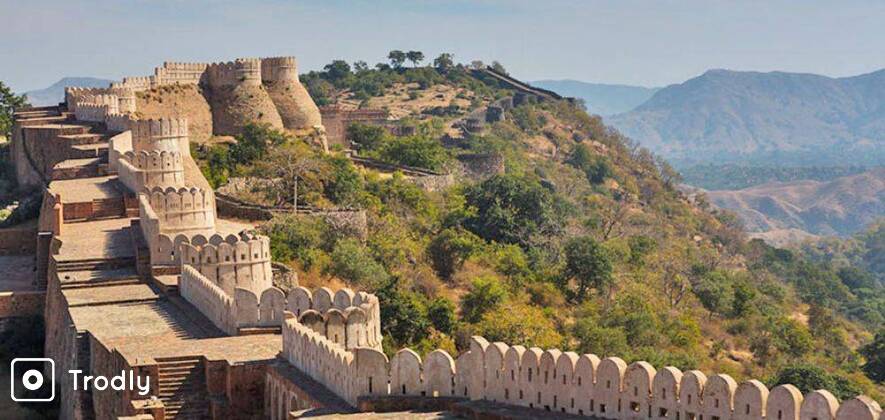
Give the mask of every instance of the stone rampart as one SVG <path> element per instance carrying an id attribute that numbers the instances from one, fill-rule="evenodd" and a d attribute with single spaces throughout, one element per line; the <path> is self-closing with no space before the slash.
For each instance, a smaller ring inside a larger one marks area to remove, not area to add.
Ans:
<path id="1" fill-rule="evenodd" d="M 267 92 L 280 115 L 284 128 L 299 130 L 309 129 L 324 124 L 319 110 L 298 78 L 297 63 L 295 57 L 273 57 L 261 59 L 261 78 Z"/>
<path id="2" fill-rule="evenodd" d="M 236 316 L 233 297 L 229 295 L 211 281 L 197 271 L 193 266 L 183 266 L 179 283 L 179 294 L 193 305 L 217 327 L 229 335 L 237 335 Z"/>
<path id="3" fill-rule="evenodd" d="M 70 88 L 65 92 L 69 110 L 74 111 L 84 102 L 80 98 L 89 95 L 113 95 L 117 98 L 107 113 L 134 113 L 136 109 L 136 93 L 171 85 L 197 85 L 208 90 L 204 94 L 212 115 L 211 132 L 207 135 L 238 135 L 244 124 L 254 121 L 267 123 L 274 127 L 298 130 L 309 130 L 322 126 L 323 121 L 318 108 L 298 79 L 296 58 L 292 57 L 271 57 L 262 59 L 254 58 L 239 58 L 233 61 L 217 63 L 200 63 L 166 62 L 161 66 L 154 68 L 154 75 L 139 77 L 124 77 L 121 82 L 112 82 L 109 88 L 93 89 Z"/>
<path id="4" fill-rule="evenodd" d="M 183 265 L 179 285 L 180 295 L 196 307 L 219 328 L 229 335 L 238 335 L 241 328 L 272 327 L 277 327 L 281 325 L 285 308 L 285 295 L 279 288 L 270 287 L 257 294 L 250 290 L 241 288 L 235 288 L 232 295 L 228 293 L 215 282 L 190 265 Z"/>
<path id="5" fill-rule="evenodd" d="M 110 94 L 111 90 L 108 88 L 95 88 L 73 87 L 65 87 L 65 102 L 69 111 L 76 112 L 76 108 L 79 103 L 86 103 L 85 97 L 90 96 L 106 94 Z"/>
<path id="6" fill-rule="evenodd" d="M 105 122 L 107 130 L 113 132 L 125 132 L 130 130 L 130 123 L 133 119 L 127 114 L 110 114 L 106 116 Z M 130 140 L 131 138 L 131 132 L 130 134 Z"/>
<path id="7" fill-rule="evenodd" d="M 330 289 L 324 287 L 311 291 L 303 287 L 296 287 L 290 291 L 287 297 L 286 309 L 294 314 L 301 323 L 347 349 L 362 347 L 381 349 L 382 337 L 380 326 L 380 304 L 377 296 L 363 292 L 355 293 L 346 287 L 333 293 Z"/>
<path id="8" fill-rule="evenodd" d="M 135 76 L 133 77 L 123 77 L 121 82 L 112 82 L 110 86 L 113 88 L 126 88 L 131 89 L 136 92 L 147 90 L 158 86 L 157 81 L 155 76 Z"/>
<path id="9" fill-rule="evenodd" d="M 298 75 L 297 62 L 296 57 L 267 57 L 261 59 L 261 78 L 264 83 L 299 81 Z"/>
<path id="10" fill-rule="evenodd" d="M 269 237 L 254 235 L 243 232 L 240 236 L 230 235 L 223 239 L 220 235 L 213 235 L 207 239 L 203 235 L 194 236 L 189 242 L 181 242 L 179 250 L 182 264 L 191 265 L 232 297 L 238 288 L 252 291 L 256 296 L 260 296 L 267 289 L 273 287 Z"/>
<path id="11" fill-rule="evenodd" d="M 212 191 L 205 191 L 197 187 L 185 188 L 166 188 L 154 187 L 148 193 L 142 194 L 148 199 L 151 206 L 159 217 L 163 233 L 189 231 L 194 231 L 211 235 L 215 226 L 215 209 Z"/>
<path id="12" fill-rule="evenodd" d="M 346 110 L 336 106 L 324 106 L 318 109 L 321 115 L 322 123 L 326 130 L 326 134 L 329 144 L 338 144 L 348 148 L 352 147 L 346 136 L 347 129 L 351 124 L 358 123 L 376 125 L 386 125 L 389 115 L 388 111 L 379 109 Z"/>
<path id="13" fill-rule="evenodd" d="M 79 103 L 74 113 L 76 117 L 79 121 L 92 122 L 104 122 L 110 108 L 106 105 L 87 103 Z"/>
<path id="14" fill-rule="evenodd" d="M 137 152 L 144 151 L 160 151 L 179 152 L 183 154 L 189 155 L 188 125 L 186 118 L 163 118 L 161 119 L 134 120 L 129 123 L 129 127 L 132 132 L 132 139 L 133 151 Z"/>
<path id="15" fill-rule="evenodd" d="M 705 418 L 714 419 L 856 419 L 877 420 L 882 413 L 878 404 L 863 395 L 840 404 L 828 391 L 818 390 L 803 396 L 793 385 L 780 385 L 770 390 L 759 381 L 751 380 L 739 384 L 728 375 L 721 374 L 708 377 L 700 371 L 683 372 L 670 366 L 657 370 L 647 362 L 627 363 L 616 357 L 601 359 L 595 355 L 490 343 L 481 337 L 473 337 L 469 350 L 455 360 L 443 350 L 432 351 L 423 361 L 413 350 L 403 349 L 388 361 L 384 354 L 372 349 L 358 348 L 350 352 L 296 320 L 293 313 L 283 328 L 284 356 L 294 365 L 353 405 L 360 397 L 394 395 L 439 397 L 454 396 L 556 412 L 610 419 L 660 418 L 675 419 Z M 349 372 L 345 381 L 335 377 L 335 370 Z"/>
<path id="16" fill-rule="evenodd" d="M 155 151 L 143 151 L 136 153 L 128 150 L 114 164 L 121 182 L 134 192 L 141 192 L 146 189 L 158 188 L 177 188 L 185 185 L 183 162 L 183 157 L 179 152 Z"/>
<path id="17" fill-rule="evenodd" d="M 233 61 L 209 65 L 207 69 L 208 79 L 209 85 L 214 88 L 224 87 L 241 86 L 245 85 L 258 86 L 261 84 L 261 63 L 260 59 L 254 58 L 239 58 Z"/>
<path id="18" fill-rule="evenodd" d="M 205 63 L 164 62 L 163 66 L 155 68 L 155 76 L 160 85 L 177 84 L 198 84 L 210 63 Z"/>

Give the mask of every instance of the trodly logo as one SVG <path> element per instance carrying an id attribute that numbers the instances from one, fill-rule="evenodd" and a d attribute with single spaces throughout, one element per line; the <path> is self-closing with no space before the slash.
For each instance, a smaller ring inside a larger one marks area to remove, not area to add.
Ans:
<path id="1" fill-rule="evenodd" d="M 119 375 L 114 376 L 110 378 L 103 376 L 82 375 L 84 371 L 78 370 L 68 370 L 73 377 L 73 385 L 75 391 L 81 389 L 85 391 L 92 389 L 103 391 L 109 388 L 116 391 L 121 391 L 126 390 L 137 391 L 140 396 L 147 396 L 150 390 L 150 377 L 146 377 L 136 376 L 133 372 L 121 371 Z M 144 378 L 144 383 L 141 382 Z"/>
<path id="2" fill-rule="evenodd" d="M 45 402 L 52 401 L 55 397 L 55 364 L 53 360 L 48 358 L 17 358 L 12 360 L 11 365 L 11 396 L 13 401 L 22 402 Z"/>

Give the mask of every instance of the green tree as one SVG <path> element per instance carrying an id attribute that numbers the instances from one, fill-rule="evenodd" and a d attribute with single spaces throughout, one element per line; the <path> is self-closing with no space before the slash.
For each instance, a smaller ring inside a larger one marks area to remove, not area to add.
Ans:
<path id="1" fill-rule="evenodd" d="M 587 145 L 582 143 L 577 145 L 568 162 L 575 167 L 585 173 L 589 181 L 594 184 L 600 184 L 607 178 L 613 176 L 613 171 L 611 165 L 606 157 L 594 153 Z"/>
<path id="2" fill-rule="evenodd" d="M 479 277 L 473 281 L 469 290 L 462 298 L 461 303 L 461 308 L 462 318 L 467 322 L 474 323 L 480 321 L 486 312 L 494 310 L 505 300 L 506 292 L 499 282 L 495 279 L 490 277 Z"/>
<path id="3" fill-rule="evenodd" d="M 476 213 L 468 216 L 464 222 L 466 228 L 486 240 L 527 246 L 531 241 L 532 237 L 538 234 L 546 234 L 550 235 L 558 233 L 561 217 L 554 195 L 536 181 L 510 174 L 492 176 L 480 183 L 468 188 L 465 195 L 467 205 L 476 209 Z"/>
<path id="4" fill-rule="evenodd" d="M 447 53 L 441 53 L 438 57 L 434 59 L 433 66 L 441 73 L 445 73 L 449 71 L 454 65 L 454 58 L 453 54 Z"/>
<path id="5" fill-rule="evenodd" d="M 347 127 L 346 135 L 348 140 L 354 144 L 357 150 L 366 151 L 374 150 L 380 147 L 390 136 L 386 129 L 383 127 L 373 125 L 354 123 Z"/>
<path id="6" fill-rule="evenodd" d="M 519 343 L 527 347 L 554 348 L 561 346 L 563 340 L 552 320 L 540 308 L 522 303 L 516 303 L 501 306 L 497 309 L 487 311 L 477 325 L 477 333 L 492 342 Z"/>
<path id="7" fill-rule="evenodd" d="M 10 138 L 13 124 L 13 115 L 15 111 L 24 108 L 28 106 L 26 95 L 17 95 L 0 80 L 0 136 Z"/>
<path id="8" fill-rule="evenodd" d="M 343 87 L 347 81 L 353 74 L 350 66 L 345 60 L 334 60 L 333 62 L 325 66 L 324 70 L 326 73 L 326 78 L 337 87 Z"/>
<path id="9" fill-rule="evenodd" d="M 885 382 L 885 328 L 876 333 L 874 340 L 860 348 L 859 351 L 866 359 L 863 369 L 867 376 L 873 380 L 880 383 Z"/>
<path id="10" fill-rule="evenodd" d="M 405 61 L 406 61 L 407 57 L 406 53 L 400 50 L 391 50 L 388 55 L 388 60 L 390 61 L 391 65 L 394 69 L 400 69 Z"/>
<path id="11" fill-rule="evenodd" d="M 435 170 L 441 169 L 449 160 L 449 155 L 445 149 L 439 141 L 428 136 L 418 135 L 405 137 L 394 137 L 383 143 L 377 151 L 377 156 L 384 161 L 410 166 Z"/>
<path id="12" fill-rule="evenodd" d="M 438 297 L 430 302 L 427 308 L 427 312 L 429 320 L 438 331 L 448 334 L 451 334 L 454 329 L 456 323 L 455 306 L 451 301 L 443 297 Z"/>
<path id="13" fill-rule="evenodd" d="M 609 256 L 603 247 L 590 236 L 580 236 L 569 240 L 565 247 L 566 264 L 562 274 L 561 282 L 563 289 L 567 291 L 571 299 L 577 302 L 583 302 L 590 288 L 594 288 L 598 291 L 608 291 L 613 283 L 612 272 L 613 268 Z"/>
<path id="14" fill-rule="evenodd" d="M 317 258 L 324 244 L 324 238 L 328 229 L 323 219 L 318 218 L 302 217 L 294 215 L 279 215 L 261 226 L 261 231 L 271 239 L 271 253 L 273 260 L 285 263 L 296 259 L 304 269 L 309 270 L 318 262 Z"/>
<path id="15" fill-rule="evenodd" d="M 707 309 L 711 315 L 716 314 L 723 315 L 728 313 L 731 308 L 731 290 L 730 286 L 732 282 L 726 273 L 719 270 L 714 270 L 701 277 L 699 281 L 692 285 L 692 290 L 705 309 Z"/>
<path id="16" fill-rule="evenodd" d="M 381 318 L 382 331 L 393 340 L 395 345 L 401 346 L 416 343 L 427 337 L 430 322 L 421 304 L 420 298 L 412 292 L 403 291 L 399 287 L 399 279 L 391 278 L 374 292 L 379 299 Z"/>
<path id="17" fill-rule="evenodd" d="M 442 279 L 449 280 L 454 273 L 463 266 L 463 263 L 475 252 L 482 246 L 482 241 L 475 235 L 471 232 L 455 228 L 447 228 L 442 231 L 431 240 L 427 251 L 434 269 Z"/>
<path id="18" fill-rule="evenodd" d="M 424 56 L 423 52 L 419 51 L 408 51 L 406 54 L 406 59 L 412 63 L 413 67 L 417 67 L 418 64 L 423 61 L 425 57 Z"/>
<path id="19" fill-rule="evenodd" d="M 746 281 L 741 280 L 734 283 L 733 286 L 732 314 L 735 317 L 743 317 L 749 311 L 752 306 L 752 303 L 756 297 L 756 292 L 750 284 Z"/>
<path id="20" fill-rule="evenodd" d="M 371 290 L 377 288 L 379 285 L 388 283 L 389 275 L 381 264 L 374 260 L 366 247 L 361 244 L 355 239 L 343 239 L 336 244 L 332 252 L 332 263 L 330 269 L 331 274 L 333 274 L 352 283 L 363 286 Z"/>
<path id="21" fill-rule="evenodd" d="M 268 124 L 263 124 L 249 123 L 244 126 L 242 133 L 235 137 L 238 142 L 230 147 L 229 158 L 230 156 L 229 164 L 234 165 L 242 165 L 251 163 L 265 158 L 269 149 L 273 146 L 279 146 L 291 140 L 289 135 L 273 128 Z"/>
<path id="22" fill-rule="evenodd" d="M 579 343 L 578 349 L 580 353 L 587 353 L 599 355 L 603 357 L 611 355 L 615 355 L 622 357 L 630 352 L 630 348 L 627 343 L 627 336 L 623 329 L 618 327 L 608 327 L 601 325 L 600 320 L 595 317 L 583 317 L 578 319 L 575 324 L 573 332 L 575 337 Z"/>
<path id="23" fill-rule="evenodd" d="M 852 383 L 846 378 L 839 375 L 829 374 L 821 368 L 817 366 L 808 364 L 792 364 L 781 369 L 769 382 L 771 387 L 783 384 L 791 384 L 797 387 L 802 394 L 806 394 L 815 390 L 821 389 L 825 389 L 833 393 L 835 397 L 841 400 L 848 400 L 862 393 L 861 389 Z"/>

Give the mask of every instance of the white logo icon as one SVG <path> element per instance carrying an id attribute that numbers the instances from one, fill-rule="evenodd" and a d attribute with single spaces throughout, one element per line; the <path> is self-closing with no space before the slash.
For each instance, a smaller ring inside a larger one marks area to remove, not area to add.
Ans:
<path id="1" fill-rule="evenodd" d="M 17 358 L 12 360 L 11 365 L 11 396 L 13 401 L 22 402 L 45 402 L 52 401 L 55 396 L 55 364 L 53 360 L 48 358 Z M 37 363 L 42 363 L 44 367 L 44 372 L 48 373 L 49 377 L 48 385 L 49 389 L 49 397 L 31 397 L 24 395 L 16 395 L 16 385 L 19 381 L 24 388 L 29 391 L 38 391 L 43 387 L 46 382 L 43 372 L 33 366 Z"/>

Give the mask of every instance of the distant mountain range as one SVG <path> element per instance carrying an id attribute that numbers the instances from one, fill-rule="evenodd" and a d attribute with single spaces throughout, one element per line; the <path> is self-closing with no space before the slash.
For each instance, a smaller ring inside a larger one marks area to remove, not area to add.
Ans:
<path id="1" fill-rule="evenodd" d="M 65 77 L 48 87 L 43 89 L 25 92 L 30 104 L 36 106 L 46 106 L 55 105 L 64 100 L 64 88 L 69 86 L 90 87 L 107 87 L 112 80 L 103 79 L 88 77 Z"/>
<path id="2" fill-rule="evenodd" d="M 584 100 L 589 112 L 603 116 L 608 116 L 629 111 L 640 105 L 653 96 L 660 88 L 652 88 L 637 86 L 609 84 L 590 83 L 572 80 L 542 80 L 530 82 L 532 85 L 557 92 L 562 96 L 579 98 Z"/>
<path id="3" fill-rule="evenodd" d="M 843 177 L 826 182 L 808 180 L 788 182 L 776 182 L 733 191 L 706 191 L 709 201 L 717 206 L 736 212 L 750 233 L 760 233 L 762 237 L 775 243 L 810 235 L 849 235 L 862 229 L 885 214 L 885 166 L 861 173 Z"/>
<path id="4" fill-rule="evenodd" d="M 711 70 L 698 77 L 659 90 L 648 100 L 633 110 L 605 119 L 624 134 L 681 166 L 697 163 L 717 163 L 730 162 L 781 165 L 834 165 L 849 164 L 880 165 L 885 163 L 885 70 L 852 77 L 832 78 L 818 75 L 778 72 L 769 73 Z"/>

